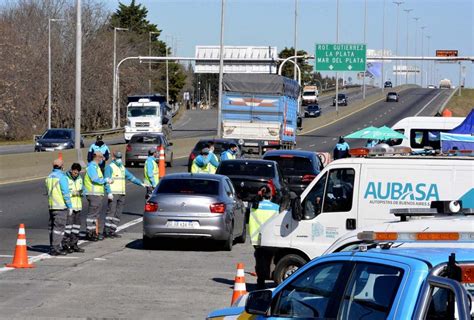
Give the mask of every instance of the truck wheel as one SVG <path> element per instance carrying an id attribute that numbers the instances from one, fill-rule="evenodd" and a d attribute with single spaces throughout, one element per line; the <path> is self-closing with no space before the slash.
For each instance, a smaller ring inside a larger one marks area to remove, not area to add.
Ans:
<path id="1" fill-rule="evenodd" d="M 282 258 L 277 264 L 275 268 L 274 275 L 274 280 L 278 285 L 290 276 L 307 262 L 304 258 L 296 254 L 289 254 Z"/>

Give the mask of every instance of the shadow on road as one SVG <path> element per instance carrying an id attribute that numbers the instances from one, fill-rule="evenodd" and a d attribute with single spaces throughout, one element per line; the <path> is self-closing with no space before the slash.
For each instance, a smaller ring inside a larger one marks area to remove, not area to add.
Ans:
<path id="1" fill-rule="evenodd" d="M 30 251 L 42 253 L 48 253 L 50 250 L 50 246 L 48 245 L 32 245 L 34 246 L 29 246 L 27 247 L 28 251 Z"/>
<path id="2" fill-rule="evenodd" d="M 122 212 L 123 215 L 133 216 L 137 216 L 142 217 L 143 215 L 143 213 L 129 212 Z"/>
<path id="3" fill-rule="evenodd" d="M 251 276 L 249 277 L 248 278 L 246 274 L 246 288 L 248 292 L 252 291 L 257 290 L 257 286 L 256 283 L 249 283 L 249 279 L 252 282 L 256 282 L 256 277 Z M 233 279 L 219 278 L 212 278 L 211 280 L 215 282 L 227 285 L 228 285 L 231 290 L 234 286 L 234 281 Z M 273 282 L 268 282 L 266 283 L 267 289 L 275 288 L 277 285 Z"/>
<path id="4" fill-rule="evenodd" d="M 150 249 L 146 249 L 144 248 L 142 239 L 137 239 L 127 244 L 126 248 L 137 250 L 149 250 L 172 251 L 187 251 L 206 252 L 210 252 L 223 251 L 220 247 L 220 243 L 212 241 L 200 239 L 155 239 L 151 244 Z"/>

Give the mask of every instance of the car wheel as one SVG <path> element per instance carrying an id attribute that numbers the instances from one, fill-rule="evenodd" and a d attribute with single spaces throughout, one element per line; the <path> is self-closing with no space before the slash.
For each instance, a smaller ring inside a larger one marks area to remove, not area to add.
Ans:
<path id="1" fill-rule="evenodd" d="M 228 237 L 224 242 L 222 248 L 225 251 L 232 251 L 233 243 L 234 239 L 233 235 L 234 227 L 232 224 L 232 227 L 229 233 Z"/>
<path id="2" fill-rule="evenodd" d="M 290 276 L 300 268 L 308 262 L 302 257 L 296 254 L 291 254 L 284 257 L 279 261 L 275 267 L 274 276 L 274 280 L 278 285 Z"/>
<path id="3" fill-rule="evenodd" d="M 173 165 L 173 154 L 172 152 L 170 161 L 166 163 L 167 168 L 168 167 L 172 167 Z"/>
<path id="4" fill-rule="evenodd" d="M 144 235 L 143 236 L 142 240 L 143 248 L 149 250 L 154 248 L 154 243 L 153 239 L 148 237 Z"/>
<path id="5" fill-rule="evenodd" d="M 244 218 L 243 229 L 241 236 L 239 236 L 236 240 L 237 243 L 242 243 L 243 245 L 246 241 L 247 233 L 247 223 L 246 225 L 245 220 Z"/>

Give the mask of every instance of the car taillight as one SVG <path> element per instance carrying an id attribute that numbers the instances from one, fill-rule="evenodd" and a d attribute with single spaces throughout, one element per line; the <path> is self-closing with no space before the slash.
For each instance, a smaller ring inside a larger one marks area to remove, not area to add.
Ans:
<path id="1" fill-rule="evenodd" d="M 313 175 L 304 175 L 302 178 L 302 182 L 310 182 L 317 176 Z"/>
<path id="2" fill-rule="evenodd" d="M 268 183 L 269 188 L 270 187 L 272 196 L 273 198 L 276 194 L 276 188 L 273 182 L 273 179 L 270 179 Z"/>
<path id="3" fill-rule="evenodd" d="M 191 153 L 189 157 L 189 160 L 192 161 L 196 158 L 196 155 L 193 153 Z"/>
<path id="4" fill-rule="evenodd" d="M 218 213 L 222 214 L 225 213 L 226 207 L 227 206 L 223 203 L 215 203 L 210 205 L 210 209 L 211 213 Z"/>
<path id="5" fill-rule="evenodd" d="M 128 144 L 127 143 L 126 150 L 128 152 L 130 152 L 132 149 L 132 147 Z"/>
<path id="6" fill-rule="evenodd" d="M 153 202 L 147 202 L 145 205 L 145 210 L 143 211 L 148 212 L 154 212 L 158 211 L 158 204 Z"/>

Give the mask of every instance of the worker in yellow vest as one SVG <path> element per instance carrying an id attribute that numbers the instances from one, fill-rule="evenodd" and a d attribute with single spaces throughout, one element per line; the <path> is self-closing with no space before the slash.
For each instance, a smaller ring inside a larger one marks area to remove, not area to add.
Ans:
<path id="1" fill-rule="evenodd" d="M 238 148 L 236 144 L 234 143 L 230 143 L 228 149 L 224 151 L 221 155 L 221 161 L 228 160 L 235 160 L 238 152 Z"/>
<path id="2" fill-rule="evenodd" d="M 261 227 L 270 219 L 278 214 L 280 208 L 278 204 L 271 202 L 272 197 L 272 193 L 269 186 L 263 186 L 259 191 L 256 200 L 252 206 L 249 219 L 249 231 L 251 242 L 255 249 L 254 255 L 256 260 L 257 290 L 265 289 L 265 280 L 270 277 L 270 270 L 272 257 L 272 253 L 266 248 L 261 248 L 259 236 Z"/>
<path id="3" fill-rule="evenodd" d="M 209 173 L 209 156 L 210 152 L 209 148 L 203 148 L 200 155 L 199 155 L 193 160 L 191 168 L 191 173 Z"/>
<path id="4" fill-rule="evenodd" d="M 219 165 L 219 159 L 215 153 L 213 152 L 215 151 L 214 142 L 212 142 L 212 141 L 208 143 L 209 153 L 208 157 L 209 159 L 209 167 L 208 167 L 210 175 L 211 174 L 215 174 Z"/>
<path id="5" fill-rule="evenodd" d="M 50 255 L 55 256 L 68 254 L 67 252 L 62 246 L 62 242 L 64 235 L 65 227 L 67 219 L 67 215 L 73 211 L 72 207 L 69 189 L 67 179 L 62 170 L 64 164 L 62 159 L 57 159 L 53 161 L 53 169 L 45 181 L 48 198 L 49 211 L 50 217 L 49 221 L 50 243 Z"/>
<path id="6" fill-rule="evenodd" d="M 112 162 L 105 167 L 105 179 L 109 178 L 113 180 L 113 183 L 106 185 L 106 191 L 108 195 L 108 206 L 105 220 L 104 237 L 115 238 L 120 238 L 121 236 L 116 233 L 117 228 L 120 222 L 121 215 L 125 204 L 126 186 L 126 180 L 130 181 L 135 184 L 146 188 L 146 185 L 127 170 L 123 164 L 122 157 L 122 153 L 119 151 L 115 151 L 112 156 Z"/>
<path id="7" fill-rule="evenodd" d="M 78 246 L 79 234 L 81 226 L 82 194 L 83 196 L 83 180 L 80 174 L 82 168 L 79 163 L 73 163 L 70 170 L 66 173 L 73 211 L 68 213 L 65 231 L 65 235 L 63 239 L 63 248 L 69 252 L 67 253 L 78 252 L 83 253 L 85 251 Z"/>
<path id="8" fill-rule="evenodd" d="M 144 183 L 151 186 L 153 188 L 154 188 L 158 185 L 159 181 L 159 167 L 157 162 L 159 153 L 158 152 L 157 148 L 150 148 L 148 152 L 148 157 L 144 165 Z"/>

